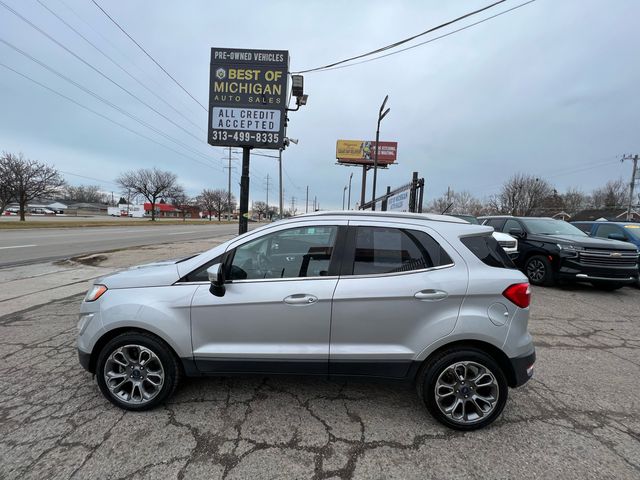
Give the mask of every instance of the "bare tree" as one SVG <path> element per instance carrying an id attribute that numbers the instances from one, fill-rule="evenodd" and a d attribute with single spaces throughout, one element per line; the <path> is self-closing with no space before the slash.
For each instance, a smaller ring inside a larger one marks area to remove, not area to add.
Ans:
<path id="1" fill-rule="evenodd" d="M 134 196 L 142 195 L 151 205 L 152 217 L 151 221 L 155 221 L 155 208 L 156 202 L 160 197 L 169 195 L 172 190 L 177 186 L 177 176 L 173 173 L 152 168 L 154 169 L 142 169 L 125 172 L 117 178 L 117 182 L 125 192 L 130 193 Z"/>
<path id="2" fill-rule="evenodd" d="M 181 218 L 182 216 L 183 221 L 186 221 L 186 217 L 189 210 L 193 205 L 193 199 L 188 195 L 187 195 L 182 186 L 178 185 L 172 189 L 173 190 L 168 193 L 168 197 L 172 205 L 180 210 Z"/>
<path id="3" fill-rule="evenodd" d="M 3 153 L 2 156 L 5 167 L 12 173 L 8 178 L 8 182 L 3 178 L 3 183 L 10 183 L 9 189 L 13 191 L 13 198 L 19 203 L 20 217 L 20 221 L 25 221 L 25 211 L 28 203 L 34 199 L 43 196 L 47 196 L 56 194 L 64 184 L 64 180 L 56 169 L 43 163 L 33 160 L 25 158 L 22 153 L 17 155 L 9 153 Z"/>
<path id="4" fill-rule="evenodd" d="M 591 197 L 591 203 L 596 208 L 604 208 L 621 207 L 625 205 L 628 197 L 628 185 L 621 179 L 609 181 L 602 187 L 593 190 Z"/>
<path id="5" fill-rule="evenodd" d="M 588 197 L 580 190 L 574 187 L 567 190 L 562 196 L 563 206 L 564 211 L 569 214 L 573 215 L 586 207 L 588 202 Z"/>
<path id="6" fill-rule="evenodd" d="M 266 202 L 261 201 L 257 201 L 253 203 L 252 211 L 258 214 L 258 221 L 260 221 L 262 217 L 263 216 L 267 216 L 269 208 Z"/>
<path id="7" fill-rule="evenodd" d="M 445 212 L 449 214 L 469 214 L 477 216 L 483 213 L 483 203 L 475 197 L 468 191 L 456 192 L 450 189 L 439 197 L 433 200 L 429 206 L 429 211 L 436 213 L 440 213 Z"/>
<path id="8" fill-rule="evenodd" d="M 502 213 L 510 214 L 516 216 L 529 216 L 535 213 L 542 205 L 545 198 L 553 195 L 553 189 L 547 181 L 531 175 L 519 174 L 515 174 L 503 184 L 500 194 L 494 198 L 498 210 Z"/>
<path id="9" fill-rule="evenodd" d="M 211 222 L 213 211 L 214 213 L 216 204 L 214 190 L 204 189 L 196 199 L 196 201 L 207 215 Z"/>
<path id="10" fill-rule="evenodd" d="M 78 202 L 93 203 L 108 203 L 108 196 L 102 191 L 98 185 L 88 185 L 74 186 L 68 185 L 64 188 L 63 199 L 68 200 L 73 200 Z"/>
<path id="11" fill-rule="evenodd" d="M 7 154 L 3 153 L 0 157 L 0 214 L 1 216 L 8 204 L 15 199 L 15 189 L 14 191 L 15 183 L 13 177 L 13 172 L 11 166 L 11 161 L 7 158 Z"/>

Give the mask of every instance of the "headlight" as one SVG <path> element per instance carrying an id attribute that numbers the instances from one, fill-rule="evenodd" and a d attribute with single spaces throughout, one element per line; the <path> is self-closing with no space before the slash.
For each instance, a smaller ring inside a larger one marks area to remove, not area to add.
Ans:
<path id="1" fill-rule="evenodd" d="M 583 251 L 584 249 L 583 247 L 577 246 L 573 244 L 556 244 L 559 250 L 564 251 L 574 252 Z"/>
<path id="2" fill-rule="evenodd" d="M 87 293 L 84 300 L 86 302 L 92 302 L 100 298 L 107 290 L 107 286 L 99 284 L 95 284 Z"/>

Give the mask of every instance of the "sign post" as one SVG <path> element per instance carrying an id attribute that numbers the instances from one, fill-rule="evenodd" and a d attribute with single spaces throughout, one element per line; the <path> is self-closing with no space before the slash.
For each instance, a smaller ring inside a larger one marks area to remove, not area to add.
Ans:
<path id="1" fill-rule="evenodd" d="M 286 118 L 289 56 L 287 51 L 211 48 L 208 142 L 211 146 L 242 147 L 243 153 L 240 199 L 239 234 L 246 233 L 248 224 L 249 169 L 250 159 L 251 148 L 272 149 L 284 149 Z"/>

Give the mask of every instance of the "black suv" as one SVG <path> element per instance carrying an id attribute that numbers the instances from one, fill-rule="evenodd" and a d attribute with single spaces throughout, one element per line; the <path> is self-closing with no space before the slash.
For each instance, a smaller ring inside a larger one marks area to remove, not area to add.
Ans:
<path id="1" fill-rule="evenodd" d="M 507 233 L 519 239 L 518 246 L 519 255 L 515 261 L 516 265 L 526 274 L 532 284 L 550 286 L 561 280 L 590 282 L 597 287 L 609 290 L 613 290 L 638 281 L 638 250 L 634 245 L 620 241 L 591 238 L 579 229 L 565 221 L 542 217 L 487 216 L 479 219 L 486 225 L 491 226 L 497 231 Z"/>

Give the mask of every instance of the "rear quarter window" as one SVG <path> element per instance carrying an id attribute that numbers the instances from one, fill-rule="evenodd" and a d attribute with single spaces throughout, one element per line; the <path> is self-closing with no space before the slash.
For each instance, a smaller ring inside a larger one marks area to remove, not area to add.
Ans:
<path id="1" fill-rule="evenodd" d="M 485 264 L 492 267 L 501 268 L 516 268 L 513 262 L 500 246 L 493 236 L 489 235 L 478 235 L 474 236 L 464 237 L 460 239 L 463 244 L 479 259 Z"/>

